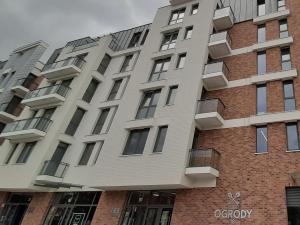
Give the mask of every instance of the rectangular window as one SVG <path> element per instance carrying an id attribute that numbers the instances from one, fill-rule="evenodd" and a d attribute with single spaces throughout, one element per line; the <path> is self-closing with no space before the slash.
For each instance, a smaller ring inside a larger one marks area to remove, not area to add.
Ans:
<path id="1" fill-rule="evenodd" d="M 142 34 L 142 32 L 136 32 L 138 33 L 134 33 L 132 38 L 128 46 L 128 48 L 137 47 L 139 43 L 140 38 Z"/>
<path id="2" fill-rule="evenodd" d="M 76 132 L 76 131 L 80 124 L 85 113 L 85 110 L 81 109 L 82 108 L 77 108 L 77 109 L 74 114 L 65 132 L 65 134 L 67 134 L 71 136 L 73 136 Z"/>
<path id="3" fill-rule="evenodd" d="M 163 41 L 160 49 L 162 51 L 175 48 L 178 35 L 178 31 L 170 33 L 164 35 Z"/>
<path id="4" fill-rule="evenodd" d="M 123 155 L 128 155 L 141 154 L 143 153 L 146 142 L 148 135 L 150 129 L 149 128 L 145 128 L 147 129 L 135 130 L 130 131 L 130 133 L 124 150 Z"/>
<path id="5" fill-rule="evenodd" d="M 286 9 L 286 7 L 285 0 L 277 0 L 277 5 L 278 11 L 282 11 Z"/>
<path id="6" fill-rule="evenodd" d="M 82 100 L 86 101 L 86 102 L 90 103 L 96 91 L 99 84 L 99 83 L 97 80 L 93 79 L 92 79 L 90 83 L 83 96 Z"/>
<path id="7" fill-rule="evenodd" d="M 262 114 L 267 112 L 267 94 L 266 85 L 258 85 L 257 88 L 257 114 Z"/>
<path id="8" fill-rule="evenodd" d="M 292 66 L 291 59 L 290 48 L 284 48 L 282 49 L 281 50 L 281 58 L 282 66 L 282 70 L 291 70 Z"/>
<path id="9" fill-rule="evenodd" d="M 96 164 L 96 162 L 97 162 L 101 152 L 103 144 L 104 144 L 104 141 L 101 141 L 100 140 L 99 145 L 96 152 L 93 160 L 92 165 Z"/>
<path id="10" fill-rule="evenodd" d="M 141 45 L 145 45 L 144 44 L 147 38 L 149 33 L 149 29 L 148 28 L 145 32 L 145 33 L 141 42 Z"/>
<path id="11" fill-rule="evenodd" d="M 100 134 L 102 130 L 104 124 L 106 120 L 110 110 L 110 108 L 106 108 L 108 109 L 103 109 L 102 108 L 101 113 L 99 117 L 92 133 L 93 134 Z"/>
<path id="12" fill-rule="evenodd" d="M 122 79 L 118 79 L 120 80 L 115 80 L 114 84 L 109 95 L 107 100 L 110 101 L 115 100 L 116 97 L 118 93 L 120 87 L 122 83 Z"/>
<path id="13" fill-rule="evenodd" d="M 169 23 L 169 25 L 171 25 L 183 22 L 183 20 L 185 12 L 185 8 L 183 8 L 172 12 L 171 17 Z"/>
<path id="14" fill-rule="evenodd" d="M 110 55 L 106 54 L 105 54 L 98 68 L 97 67 L 97 71 L 103 75 L 104 75 L 111 61 L 112 57 Z"/>
<path id="15" fill-rule="evenodd" d="M 171 87 L 170 87 L 166 103 L 166 105 L 173 105 L 175 101 L 176 93 L 177 95 L 178 86 L 173 86 Z"/>
<path id="16" fill-rule="evenodd" d="M 199 4 L 195 4 L 192 6 L 191 15 L 194 15 L 198 13 Z"/>
<path id="17" fill-rule="evenodd" d="M 166 58 L 164 59 L 160 59 L 155 61 L 154 64 L 149 81 L 150 82 L 156 81 L 160 80 L 165 79 L 165 74 L 168 70 L 170 63 L 171 58 Z"/>
<path id="18" fill-rule="evenodd" d="M 14 155 L 19 144 L 14 144 L 7 157 L 4 163 L 5 164 L 9 164 L 13 156 Z"/>
<path id="19" fill-rule="evenodd" d="M 285 111 L 292 111 L 296 110 L 296 106 L 294 92 L 293 82 L 294 81 L 291 80 L 283 82 L 284 90 L 284 101 Z"/>
<path id="20" fill-rule="evenodd" d="M 181 69 L 184 68 L 185 63 L 186 59 L 186 53 L 182 53 L 184 54 L 180 54 L 178 57 L 177 66 L 176 67 L 177 69 Z"/>
<path id="21" fill-rule="evenodd" d="M 258 43 L 262 43 L 266 41 L 266 29 L 265 24 L 262 24 L 258 26 Z"/>
<path id="22" fill-rule="evenodd" d="M 264 153 L 268 151 L 268 137 L 267 126 L 261 126 L 256 128 L 256 152 L 259 153 Z"/>
<path id="23" fill-rule="evenodd" d="M 266 14 L 266 7 L 265 0 L 257 0 L 257 14 L 258 16 L 262 16 Z"/>
<path id="24" fill-rule="evenodd" d="M 129 71 L 130 67 L 131 60 L 133 59 L 133 55 L 127 55 L 124 60 L 124 61 L 120 70 L 121 74 L 123 72 Z"/>
<path id="25" fill-rule="evenodd" d="M 91 156 L 92 153 L 95 145 L 96 143 L 94 142 L 92 143 L 87 143 L 79 161 L 78 165 L 83 166 L 83 165 L 87 165 Z"/>
<path id="26" fill-rule="evenodd" d="M 157 106 L 161 90 L 154 90 L 156 91 L 151 91 L 145 92 L 137 114 L 136 119 L 142 119 L 149 118 L 153 117 Z"/>
<path id="27" fill-rule="evenodd" d="M 285 38 L 289 36 L 288 29 L 287 19 L 284 19 L 279 21 L 280 31 L 280 38 Z"/>
<path id="28" fill-rule="evenodd" d="M 299 150 L 299 142 L 298 127 L 297 123 L 288 123 L 287 125 L 286 123 L 287 139 L 287 146 L 289 151 L 298 150 Z"/>
<path id="29" fill-rule="evenodd" d="M 193 26 L 189 26 L 191 27 L 187 27 L 185 31 L 185 35 L 184 39 L 191 39 L 193 31 Z"/>
<path id="30" fill-rule="evenodd" d="M 30 142 L 26 143 L 20 154 L 17 159 L 16 163 L 26 163 L 36 143 L 37 142 Z"/>
<path id="31" fill-rule="evenodd" d="M 260 52 L 258 52 L 257 55 L 257 69 L 258 75 L 262 75 L 266 73 L 267 68 L 266 63 L 266 52 L 264 51 Z"/>
<path id="32" fill-rule="evenodd" d="M 153 152 L 158 153 L 158 152 L 162 152 L 166 136 L 167 132 L 168 126 L 163 126 L 159 127 L 159 128 L 155 144 L 153 151 Z"/>

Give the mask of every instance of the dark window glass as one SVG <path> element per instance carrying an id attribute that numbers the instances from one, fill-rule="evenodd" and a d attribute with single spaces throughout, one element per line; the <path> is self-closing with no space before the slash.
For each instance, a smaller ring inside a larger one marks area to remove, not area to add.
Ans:
<path id="1" fill-rule="evenodd" d="M 85 110 L 81 109 L 82 108 L 77 108 L 77 109 L 74 114 L 65 132 L 65 134 L 67 134 L 73 136 L 75 133 L 85 113 Z"/>
<path id="2" fill-rule="evenodd" d="M 67 79 L 62 81 L 61 84 L 62 85 L 66 87 L 69 87 L 71 84 L 73 80 L 73 78 L 69 79 Z"/>
<path id="3" fill-rule="evenodd" d="M 105 109 L 102 110 L 97 122 L 93 131 L 92 134 L 100 134 L 104 124 L 106 120 L 110 110 L 109 108 Z"/>
<path id="4" fill-rule="evenodd" d="M 163 127 L 159 127 L 159 129 L 156 140 L 153 152 L 162 152 L 166 136 L 167 132 L 168 126 L 161 126 Z"/>
<path id="5" fill-rule="evenodd" d="M 97 71 L 103 75 L 104 75 L 110 63 L 112 58 L 107 54 L 105 54 L 98 68 L 97 67 Z"/>
<path id="6" fill-rule="evenodd" d="M 195 4 L 192 6 L 191 15 L 194 15 L 198 13 L 199 4 Z"/>
<path id="7" fill-rule="evenodd" d="M 258 16 L 262 16 L 266 14 L 266 7 L 265 0 L 257 0 L 257 14 Z"/>
<path id="8" fill-rule="evenodd" d="M 18 146 L 18 144 L 14 144 L 7 157 L 4 163 L 5 164 L 9 164 L 12 158 L 15 153 Z"/>
<path id="9" fill-rule="evenodd" d="M 165 79 L 165 72 L 169 71 L 168 70 L 171 58 L 168 58 L 164 59 L 156 60 L 153 67 L 151 75 L 149 81 L 155 81 Z"/>
<path id="10" fill-rule="evenodd" d="M 180 54 L 178 58 L 177 64 L 177 68 L 180 69 L 184 68 L 185 63 L 186 59 L 186 53 L 182 54 Z"/>
<path id="11" fill-rule="evenodd" d="M 298 127 L 297 123 L 290 123 L 286 124 L 287 136 L 287 140 L 288 148 L 289 152 L 291 150 L 299 150 L 299 140 L 298 131 Z"/>
<path id="12" fill-rule="evenodd" d="M 176 93 L 177 95 L 178 86 L 172 86 L 169 91 L 166 103 L 168 105 L 173 105 L 175 101 Z"/>
<path id="13" fill-rule="evenodd" d="M 285 10 L 286 8 L 285 0 L 277 0 L 277 4 L 278 10 L 279 11 Z"/>
<path id="14" fill-rule="evenodd" d="M 125 58 L 121 68 L 120 72 L 124 72 L 129 71 L 130 65 L 130 63 L 133 57 L 133 55 L 127 55 Z"/>
<path id="15" fill-rule="evenodd" d="M 134 33 L 132 38 L 128 46 L 128 48 L 137 47 L 139 43 L 140 38 L 142 34 L 142 32 L 136 32 L 138 33 Z"/>
<path id="16" fill-rule="evenodd" d="M 262 75 L 266 73 L 266 52 L 264 51 L 262 52 L 258 52 L 257 55 L 257 67 L 258 65 L 257 69 L 258 75 Z"/>
<path id="17" fill-rule="evenodd" d="M 89 103 L 89 101 L 90 103 L 95 93 L 99 83 L 97 80 L 93 79 L 92 79 L 89 85 L 84 94 L 82 99 L 87 102 Z"/>
<path id="18" fill-rule="evenodd" d="M 289 36 L 288 29 L 287 19 L 284 19 L 279 21 L 280 31 L 280 38 L 285 38 Z"/>
<path id="19" fill-rule="evenodd" d="M 110 101 L 115 100 L 117 94 L 119 90 L 120 86 L 122 82 L 122 79 L 118 80 L 115 81 L 110 93 L 107 100 Z"/>
<path id="20" fill-rule="evenodd" d="M 162 51 L 175 48 L 176 44 L 176 42 L 178 35 L 178 31 L 175 32 L 166 34 L 165 33 L 163 40 L 160 50 Z"/>
<path id="21" fill-rule="evenodd" d="M 285 111 L 292 111 L 296 109 L 296 106 L 294 92 L 293 81 L 286 81 L 283 83 L 284 89 L 284 99 L 285 107 Z"/>
<path id="22" fill-rule="evenodd" d="M 147 38 L 149 33 L 149 29 L 148 28 L 145 32 L 145 33 L 141 42 L 141 45 L 145 45 L 144 44 Z"/>
<path id="23" fill-rule="evenodd" d="M 267 126 L 260 126 L 262 127 L 258 127 L 256 128 L 257 138 L 257 145 L 256 152 L 259 153 L 263 153 L 268 151 L 268 141 L 267 141 L 268 139 Z"/>
<path id="24" fill-rule="evenodd" d="M 154 91 L 145 92 L 140 106 L 137 114 L 136 119 L 140 119 L 149 118 L 153 117 L 157 106 L 161 90 L 156 90 Z"/>
<path id="25" fill-rule="evenodd" d="M 169 23 L 169 25 L 173 25 L 174 24 L 183 22 L 183 20 L 185 12 L 185 8 L 183 8 L 172 12 L 171 17 Z"/>
<path id="26" fill-rule="evenodd" d="M 78 165 L 87 165 L 88 163 L 94 148 L 95 144 L 94 142 L 92 143 L 87 143 L 80 159 Z"/>
<path id="27" fill-rule="evenodd" d="M 26 163 L 36 143 L 37 142 L 28 142 L 30 143 L 26 143 L 23 149 L 17 159 L 16 163 Z"/>
<path id="28" fill-rule="evenodd" d="M 193 26 L 189 27 L 187 27 L 185 31 L 185 39 L 190 39 L 192 36 L 193 30 Z"/>
<path id="29" fill-rule="evenodd" d="M 291 61 L 290 48 L 284 48 L 282 49 L 281 50 L 281 56 L 282 66 L 282 70 L 291 70 L 292 66 Z"/>
<path id="30" fill-rule="evenodd" d="M 124 155 L 141 154 L 142 154 L 144 149 L 145 145 L 148 135 L 150 129 L 148 128 L 145 129 L 137 130 L 130 131 L 130 134 L 126 144 L 126 146 L 123 153 Z"/>
<path id="31" fill-rule="evenodd" d="M 266 85 L 258 85 L 257 88 L 257 114 L 266 113 L 267 111 L 267 94 Z"/>
<path id="32" fill-rule="evenodd" d="M 258 28 L 258 43 L 261 43 L 266 41 L 266 29 L 265 24 L 261 24 L 263 25 L 259 25 Z"/>

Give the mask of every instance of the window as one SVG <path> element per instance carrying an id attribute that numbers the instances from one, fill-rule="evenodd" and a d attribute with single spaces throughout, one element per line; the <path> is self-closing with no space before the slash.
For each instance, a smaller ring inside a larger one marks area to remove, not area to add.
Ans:
<path id="1" fill-rule="evenodd" d="M 169 25 L 171 25 L 183 22 L 183 20 L 185 12 L 185 8 L 183 8 L 172 12 L 171 17 L 169 23 Z"/>
<path id="2" fill-rule="evenodd" d="M 266 14 L 266 7 L 265 0 L 257 0 L 257 14 L 258 16 L 262 16 Z"/>
<path id="3" fill-rule="evenodd" d="M 198 13 L 199 4 L 195 4 L 192 6 L 191 15 L 194 15 Z"/>
<path id="4" fill-rule="evenodd" d="M 277 0 L 277 5 L 278 11 L 282 11 L 286 9 L 285 0 Z"/>
<path id="5" fill-rule="evenodd" d="M 183 68 L 185 63 L 186 57 L 186 53 L 182 53 L 184 54 L 180 54 L 178 57 L 178 59 L 176 68 L 181 69 Z"/>
<path id="6" fill-rule="evenodd" d="M 130 131 L 129 137 L 126 144 L 123 154 L 124 155 L 142 154 L 143 153 L 146 142 L 148 135 L 150 129 L 149 128 L 145 128 L 147 129 L 135 130 Z"/>
<path id="7" fill-rule="evenodd" d="M 132 38 L 128 46 L 128 48 L 137 47 L 141 36 L 142 34 L 142 32 L 136 32 L 138 33 L 134 33 Z"/>
<path id="8" fill-rule="evenodd" d="M 165 33 L 161 47 L 160 51 L 161 50 L 162 51 L 175 48 L 176 44 L 176 42 L 178 35 L 178 31 L 175 32 L 166 34 Z"/>
<path id="9" fill-rule="evenodd" d="M 168 58 L 164 59 L 156 60 L 153 67 L 149 81 L 152 82 L 152 81 L 156 81 L 160 80 L 165 79 L 165 72 L 169 71 L 168 70 L 171 58 Z"/>
<path id="10" fill-rule="evenodd" d="M 147 92 L 144 93 L 144 96 L 140 106 L 137 114 L 136 119 L 140 119 L 149 118 L 153 117 L 157 106 L 161 90 L 155 90 L 155 91 L 151 91 Z"/>
<path id="11" fill-rule="evenodd" d="M 256 128 L 256 152 L 259 153 L 264 153 L 268 151 L 268 138 L 267 140 L 268 135 L 267 130 L 267 126 L 261 126 Z"/>
<path id="12" fill-rule="evenodd" d="M 97 163 L 95 162 L 97 162 L 102 149 L 102 147 L 104 143 L 105 142 L 101 141 L 100 140 L 99 145 L 95 154 L 95 156 L 92 163 L 93 165 Z"/>
<path id="13" fill-rule="evenodd" d="M 122 82 L 122 79 L 117 80 L 115 81 L 110 93 L 107 100 L 110 101 L 115 100 L 116 97 Z"/>
<path id="14" fill-rule="evenodd" d="M 124 72 L 129 71 L 130 65 L 130 63 L 133 57 L 133 55 L 127 55 L 125 58 L 121 68 L 120 72 Z"/>
<path id="15" fill-rule="evenodd" d="M 166 103 L 166 105 L 173 105 L 175 101 L 176 94 L 178 89 L 178 86 L 173 86 L 171 87 L 170 87 Z"/>
<path id="16" fill-rule="evenodd" d="M 296 109 L 296 106 L 294 92 L 293 81 L 289 80 L 291 81 L 287 81 L 283 82 L 284 90 L 284 103 L 285 111 L 292 111 Z"/>
<path id="17" fill-rule="evenodd" d="M 191 39 L 193 31 L 193 26 L 189 26 L 191 27 L 187 27 L 185 31 L 185 39 Z"/>
<path id="18" fill-rule="evenodd" d="M 103 75 L 104 75 L 111 61 L 112 57 L 110 55 L 106 54 L 105 54 L 98 68 L 97 67 L 97 71 Z"/>
<path id="19" fill-rule="evenodd" d="M 14 144 L 7 157 L 4 163 L 5 164 L 9 164 L 13 156 L 14 155 L 19 144 Z"/>
<path id="20" fill-rule="evenodd" d="M 62 81 L 61 84 L 61 85 L 66 87 L 70 87 L 71 84 L 73 80 L 73 78 L 69 79 L 67 79 Z"/>
<path id="21" fill-rule="evenodd" d="M 148 28 L 145 32 L 145 33 L 141 42 L 141 45 L 145 45 L 144 44 L 147 38 L 149 33 L 149 29 Z"/>
<path id="22" fill-rule="evenodd" d="M 99 117 L 92 133 L 93 134 L 100 134 L 104 124 L 106 120 L 110 110 L 110 108 L 106 108 L 108 109 L 103 109 L 101 112 L 100 116 Z"/>
<path id="23" fill-rule="evenodd" d="M 260 52 L 258 52 L 257 55 L 257 69 L 258 75 L 262 75 L 266 73 L 267 68 L 266 63 L 266 52 L 264 51 Z"/>
<path id="24" fill-rule="evenodd" d="M 299 150 L 299 140 L 298 131 L 298 127 L 297 123 L 288 123 L 287 125 L 286 123 L 287 140 L 287 146 L 289 151 L 294 150 Z"/>
<path id="25" fill-rule="evenodd" d="M 91 156 L 92 153 L 95 145 L 96 143 L 94 142 L 92 143 L 87 143 L 83 152 L 79 161 L 78 165 L 87 165 Z"/>
<path id="26" fill-rule="evenodd" d="M 25 144 L 24 147 L 21 152 L 17 159 L 16 163 L 26 163 L 36 143 L 37 142 L 29 142 Z"/>
<path id="27" fill-rule="evenodd" d="M 93 98 L 94 94 L 95 93 L 99 83 L 97 80 L 93 79 L 92 79 L 89 85 L 84 94 L 82 99 L 87 102 L 89 102 L 87 103 L 91 102 L 92 98 Z"/>
<path id="28" fill-rule="evenodd" d="M 259 114 L 266 113 L 267 111 L 267 94 L 266 85 L 258 85 L 257 88 L 257 114 Z"/>
<path id="29" fill-rule="evenodd" d="M 285 38 L 289 36 L 288 29 L 287 19 L 284 19 L 279 21 L 280 31 L 280 38 Z"/>
<path id="30" fill-rule="evenodd" d="M 265 24 L 261 24 L 263 25 L 259 25 L 258 28 L 258 43 L 261 43 L 266 41 L 266 29 Z"/>
<path id="31" fill-rule="evenodd" d="M 158 152 L 162 152 L 166 136 L 167 132 L 168 126 L 163 126 L 159 127 L 159 128 L 155 144 L 153 151 L 153 152 L 157 153 Z"/>
<path id="32" fill-rule="evenodd" d="M 291 61 L 290 48 L 283 48 L 285 49 L 281 49 L 281 56 L 282 66 L 282 70 L 291 70 L 292 66 Z"/>
<path id="33" fill-rule="evenodd" d="M 65 134 L 67 134 L 73 136 L 75 133 L 85 113 L 85 110 L 81 109 L 82 108 L 77 108 L 77 109 L 74 114 L 65 132 Z"/>

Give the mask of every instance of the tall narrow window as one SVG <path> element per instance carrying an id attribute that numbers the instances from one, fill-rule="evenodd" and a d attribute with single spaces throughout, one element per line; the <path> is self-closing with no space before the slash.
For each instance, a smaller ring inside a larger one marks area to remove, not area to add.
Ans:
<path id="1" fill-rule="evenodd" d="M 181 54 L 178 56 L 177 67 L 179 69 L 185 68 L 184 67 L 186 59 L 186 53 L 182 53 L 184 54 Z"/>
<path id="2" fill-rule="evenodd" d="M 299 142 L 298 127 L 297 123 L 288 123 L 287 125 L 286 123 L 287 136 L 287 140 L 288 150 L 291 151 L 295 150 L 299 150 Z"/>
<path id="3" fill-rule="evenodd" d="M 19 144 L 14 144 L 7 157 L 4 163 L 5 164 L 9 164 L 10 163 L 13 156 L 14 155 Z"/>
<path id="4" fill-rule="evenodd" d="M 96 91 L 99 84 L 99 82 L 97 80 L 93 79 L 92 79 L 89 85 L 84 94 L 82 99 L 87 102 L 90 103 Z"/>
<path id="5" fill-rule="evenodd" d="M 162 42 L 160 50 L 162 51 L 175 48 L 178 35 L 178 31 L 170 33 L 164 35 L 163 42 Z"/>
<path id="6" fill-rule="evenodd" d="M 87 165 L 91 156 L 92 153 L 95 145 L 97 143 L 93 142 L 91 143 L 87 143 L 79 161 L 78 164 L 79 165 L 84 166 L 82 165 Z"/>
<path id="7" fill-rule="evenodd" d="M 282 49 L 281 50 L 281 58 L 282 66 L 282 70 L 291 70 L 292 66 L 291 59 L 290 48 L 284 48 Z"/>
<path id="8" fill-rule="evenodd" d="M 172 12 L 171 17 L 169 23 L 169 25 L 173 25 L 174 24 L 183 22 L 183 20 L 185 12 L 185 8 L 183 8 Z"/>
<path id="9" fill-rule="evenodd" d="M 104 143 L 105 142 L 101 141 L 100 140 L 99 145 L 96 152 L 93 160 L 92 165 L 96 164 L 96 162 L 97 162 L 101 152 L 102 148 L 102 147 Z"/>
<path id="10" fill-rule="evenodd" d="M 145 33 L 141 42 L 141 45 L 145 45 L 144 44 L 147 38 L 149 33 L 149 29 L 148 28 L 145 32 Z"/>
<path id="11" fill-rule="evenodd" d="M 168 126 L 163 126 L 159 127 L 159 128 L 155 144 L 153 151 L 153 152 L 158 153 L 158 152 L 162 152 L 166 136 L 167 132 Z"/>
<path id="12" fill-rule="evenodd" d="M 262 75 L 266 73 L 267 68 L 266 63 L 266 52 L 264 51 L 260 52 L 258 52 L 257 55 L 257 69 L 258 75 Z"/>
<path id="13" fill-rule="evenodd" d="M 131 62 L 133 58 L 133 55 L 127 55 L 124 60 L 122 66 L 120 70 L 120 72 L 125 72 L 129 71 Z"/>
<path id="14" fill-rule="evenodd" d="M 187 27 L 185 31 L 185 35 L 184 39 L 191 39 L 192 37 L 193 30 L 193 26 L 189 26 L 191 27 Z"/>
<path id="15" fill-rule="evenodd" d="M 294 93 L 293 81 L 291 80 L 283 82 L 284 90 L 284 101 L 285 111 L 291 111 L 296 110 L 295 96 Z"/>
<path id="16" fill-rule="evenodd" d="M 28 142 L 28 144 L 27 142 L 21 152 L 16 161 L 16 163 L 26 163 L 36 143 L 37 142 Z"/>
<path id="17" fill-rule="evenodd" d="M 286 9 L 286 7 L 285 0 L 277 0 L 277 5 L 278 11 L 282 11 Z"/>
<path id="18" fill-rule="evenodd" d="M 199 4 L 195 4 L 192 6 L 191 15 L 194 15 L 198 13 Z"/>
<path id="19" fill-rule="evenodd" d="M 268 137 L 267 126 L 261 126 L 256 128 L 256 152 L 259 153 L 264 153 L 268 151 Z"/>
<path id="20" fill-rule="evenodd" d="M 98 68 L 97 67 L 97 71 L 103 75 L 104 75 L 110 63 L 112 58 L 111 57 L 110 55 L 106 54 L 105 54 Z"/>
<path id="21" fill-rule="evenodd" d="M 145 129 L 135 130 L 130 131 L 130 132 L 125 148 L 123 152 L 123 155 L 129 155 L 138 154 L 142 154 L 144 150 L 145 145 L 147 140 L 148 134 L 150 129 L 148 128 Z"/>
<path id="22" fill-rule="evenodd" d="M 101 113 L 99 117 L 92 133 L 93 134 L 100 134 L 104 125 L 105 122 L 109 113 L 110 109 L 111 108 L 106 108 L 108 109 L 103 109 L 102 108 Z"/>
<path id="23" fill-rule="evenodd" d="M 156 60 L 153 67 L 150 78 L 149 79 L 150 82 L 165 79 L 165 74 L 168 70 L 170 63 L 171 58 L 166 58 L 164 59 Z"/>
<path id="24" fill-rule="evenodd" d="M 134 33 L 132 38 L 128 46 L 128 48 L 137 47 L 139 43 L 140 38 L 142 34 L 142 32 L 136 32 L 138 33 Z"/>
<path id="25" fill-rule="evenodd" d="M 258 85 L 257 88 L 257 114 L 262 114 L 267 112 L 267 94 L 266 85 Z"/>
<path id="26" fill-rule="evenodd" d="M 280 31 L 280 38 L 285 38 L 289 36 L 288 29 L 287 19 L 284 19 L 279 21 Z"/>
<path id="27" fill-rule="evenodd" d="M 81 109 L 82 108 L 77 108 L 77 109 L 74 114 L 65 132 L 65 134 L 67 134 L 73 136 L 76 132 L 76 131 L 80 124 L 85 113 L 85 110 Z"/>
<path id="28" fill-rule="evenodd" d="M 170 87 L 166 103 L 166 105 L 173 105 L 175 101 L 176 93 L 177 95 L 178 86 L 173 86 L 171 87 Z"/>
<path id="29" fill-rule="evenodd" d="M 157 106 L 161 90 L 157 90 L 153 91 L 145 92 L 137 114 L 136 119 L 142 119 L 149 118 L 153 117 Z"/>
<path id="30" fill-rule="evenodd" d="M 266 7 L 265 0 L 257 0 L 257 14 L 258 16 L 262 16 L 266 14 Z"/>
<path id="31" fill-rule="evenodd" d="M 258 43 L 261 43 L 266 41 L 266 29 L 265 24 L 262 24 L 258 26 Z"/>
<path id="32" fill-rule="evenodd" d="M 110 101 L 115 100 L 115 99 L 117 95 L 122 82 L 122 79 L 117 80 L 115 81 L 110 93 L 107 100 Z"/>

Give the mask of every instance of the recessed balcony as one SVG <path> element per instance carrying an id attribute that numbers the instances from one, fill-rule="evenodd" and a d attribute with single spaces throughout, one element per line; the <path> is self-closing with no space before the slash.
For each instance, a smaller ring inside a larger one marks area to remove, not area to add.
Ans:
<path id="1" fill-rule="evenodd" d="M 21 113 L 22 109 L 21 110 L 20 106 L 15 106 L 11 105 L 8 101 L 8 103 L 2 103 L 0 106 L 0 122 L 5 124 L 8 123 L 12 122 L 16 120 L 18 115 Z"/>
<path id="2" fill-rule="evenodd" d="M 27 77 L 28 78 L 24 78 L 16 80 L 16 81 L 11 88 L 11 90 L 15 92 L 18 96 L 23 97 L 27 94 L 30 90 L 35 89 L 39 86 L 38 85 L 35 81 L 34 82 L 35 78 L 31 78 Z"/>
<path id="3" fill-rule="evenodd" d="M 36 117 L 38 118 L 34 118 L 16 121 L 11 123 L 8 123 L 0 135 L 0 138 L 5 138 L 12 141 L 19 142 L 29 142 L 38 140 L 44 137 L 49 127 L 52 123 L 52 121 L 46 118 L 40 117 Z"/>
<path id="4" fill-rule="evenodd" d="M 200 129 L 204 129 L 204 130 L 217 128 L 222 126 L 224 123 L 223 115 L 225 108 L 225 106 L 220 99 L 207 99 L 203 100 L 199 100 L 196 114 L 195 119 Z"/>
<path id="5" fill-rule="evenodd" d="M 64 102 L 66 97 L 70 90 L 70 88 L 66 86 L 60 84 L 58 85 L 50 86 L 41 88 L 30 92 L 27 94 L 22 102 L 22 104 L 26 105 L 32 108 L 33 109 L 37 109 L 53 107 L 60 105 Z"/>
<path id="6" fill-rule="evenodd" d="M 82 70 L 82 68 L 85 63 L 86 62 L 82 59 L 77 57 L 71 57 L 64 60 L 59 61 L 54 63 L 45 65 L 45 66 L 41 74 L 49 80 L 52 81 L 68 78 L 74 77 L 78 75 Z"/>
<path id="7" fill-rule="evenodd" d="M 213 19 L 213 21 L 215 29 L 219 31 L 221 30 L 225 30 L 231 28 L 234 24 L 234 14 L 230 6 L 227 7 L 219 9 L 216 10 Z"/>
<path id="8" fill-rule="evenodd" d="M 216 33 L 211 35 L 210 38 L 208 46 L 210 54 L 211 57 L 215 59 L 222 58 L 230 54 L 231 52 L 231 44 L 232 42 L 228 32 L 226 31 L 224 32 Z"/>
<path id="9" fill-rule="evenodd" d="M 228 84 L 228 79 L 227 79 L 229 72 L 229 70 L 227 66 L 224 62 L 219 62 L 217 63 L 213 63 L 205 65 L 204 74 L 202 78 L 204 86 L 207 90 L 212 90 L 226 87 Z"/>

